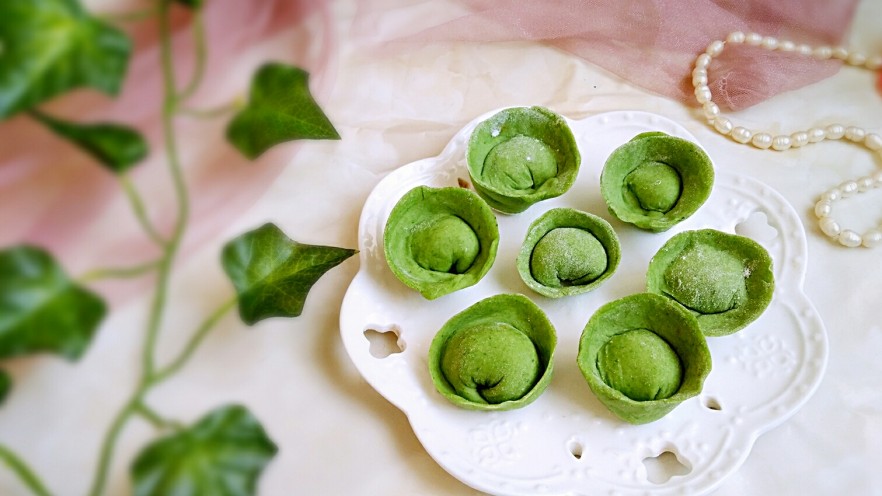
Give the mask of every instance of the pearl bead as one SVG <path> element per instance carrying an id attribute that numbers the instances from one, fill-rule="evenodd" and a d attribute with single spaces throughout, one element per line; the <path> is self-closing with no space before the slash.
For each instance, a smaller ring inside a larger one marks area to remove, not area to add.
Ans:
<path id="1" fill-rule="evenodd" d="M 851 54 L 847 58 L 847 63 L 854 66 L 859 66 L 863 65 L 866 61 L 866 57 L 864 54 L 856 52 Z"/>
<path id="2" fill-rule="evenodd" d="M 708 45 L 706 52 L 710 57 L 714 57 L 718 55 L 723 51 L 724 45 L 724 41 L 717 40 Z"/>
<path id="3" fill-rule="evenodd" d="M 698 56 L 695 63 L 696 68 L 706 69 L 712 60 L 710 56 L 705 53 Z"/>
<path id="4" fill-rule="evenodd" d="M 773 50 L 777 48 L 779 43 L 777 39 L 771 36 L 767 36 L 762 39 L 761 44 L 762 47 L 769 50 Z"/>
<path id="5" fill-rule="evenodd" d="M 738 142 L 743 144 L 748 143 L 751 139 L 753 135 L 752 131 L 743 127 L 738 126 L 732 129 L 730 135 L 732 139 Z"/>
<path id="6" fill-rule="evenodd" d="M 808 132 L 808 136 L 809 142 L 814 143 L 820 142 L 826 137 L 826 133 L 824 129 L 818 128 L 811 128 Z"/>
<path id="7" fill-rule="evenodd" d="M 874 151 L 882 149 L 882 136 L 874 133 L 867 133 L 864 139 L 864 145 L 870 150 Z"/>
<path id="8" fill-rule="evenodd" d="M 745 40 L 745 33 L 738 31 L 730 33 L 727 37 L 725 41 L 732 43 L 743 43 Z"/>
<path id="9" fill-rule="evenodd" d="M 840 46 L 838 46 L 832 49 L 832 57 L 837 59 L 844 60 L 848 58 L 849 54 L 848 50 Z"/>
<path id="10" fill-rule="evenodd" d="M 788 52 L 792 52 L 796 50 L 796 46 L 794 42 L 788 40 L 784 40 L 779 43 L 779 47 L 778 47 L 781 51 Z"/>
<path id="11" fill-rule="evenodd" d="M 864 233 L 863 238 L 863 246 L 870 248 L 882 245 L 882 231 L 876 229 L 872 229 Z"/>
<path id="12" fill-rule="evenodd" d="M 876 70 L 882 68 L 882 56 L 876 56 L 867 59 L 865 63 L 865 68 L 872 70 Z"/>
<path id="13" fill-rule="evenodd" d="M 858 192 L 858 185 L 856 181 L 846 181 L 839 186 L 839 188 L 842 198 L 847 198 L 854 195 Z"/>
<path id="14" fill-rule="evenodd" d="M 708 84 L 708 79 L 707 75 L 703 74 L 697 76 L 693 76 L 692 83 L 694 87 L 695 87 Z"/>
<path id="15" fill-rule="evenodd" d="M 761 34 L 751 32 L 745 35 L 745 43 L 749 45 L 757 46 L 761 44 L 763 38 Z"/>
<path id="16" fill-rule="evenodd" d="M 841 194 L 837 187 L 829 190 L 821 195 L 820 199 L 823 201 L 833 202 L 838 200 L 841 198 Z"/>
<path id="17" fill-rule="evenodd" d="M 813 53 L 813 48 L 809 45 L 805 44 L 801 44 L 797 46 L 796 51 L 800 54 L 804 56 L 811 56 Z"/>
<path id="18" fill-rule="evenodd" d="M 711 91 L 708 86 L 702 85 L 695 88 L 694 93 L 696 98 L 698 102 L 703 104 L 712 100 L 712 95 Z"/>
<path id="19" fill-rule="evenodd" d="M 707 77 L 707 73 L 706 69 L 701 68 L 697 68 L 692 71 L 692 75 L 694 79 L 695 78 L 699 76 L 702 76 Z"/>
<path id="20" fill-rule="evenodd" d="M 753 136 L 751 140 L 751 144 L 757 148 L 763 149 L 767 149 L 771 146 L 772 142 L 772 136 L 766 133 L 758 133 Z"/>
<path id="21" fill-rule="evenodd" d="M 712 122 L 716 117 L 720 115 L 721 111 L 718 105 L 711 101 L 709 101 L 704 103 L 703 108 L 704 114 L 708 120 Z"/>
<path id="22" fill-rule="evenodd" d="M 862 237 L 857 233 L 851 230 L 842 230 L 838 237 L 839 243 L 847 247 L 856 247 L 862 245 Z"/>
<path id="23" fill-rule="evenodd" d="M 825 217 L 819 220 L 819 226 L 822 232 L 829 237 L 834 238 L 840 234 L 841 229 L 838 223 L 831 217 Z"/>
<path id="24" fill-rule="evenodd" d="M 733 129 L 733 125 L 729 119 L 722 117 L 718 117 L 714 119 L 713 124 L 716 130 L 720 133 L 725 135 L 730 133 Z"/>
<path id="25" fill-rule="evenodd" d="M 792 133 L 791 138 L 791 145 L 796 148 L 801 147 L 805 145 L 809 142 L 809 137 L 807 132 L 803 131 Z"/>
<path id="26" fill-rule="evenodd" d="M 813 49 L 813 54 L 816 58 L 821 59 L 827 59 L 831 58 L 832 54 L 832 49 L 828 46 L 818 46 Z"/>
<path id="27" fill-rule="evenodd" d="M 831 124 L 825 128 L 825 139 L 835 140 L 839 139 L 843 137 L 845 133 L 845 127 L 839 124 Z"/>
<path id="28" fill-rule="evenodd" d="M 778 135 L 773 138 L 771 147 L 778 151 L 783 151 L 789 149 L 791 146 L 791 140 L 789 136 L 783 135 Z"/>
<path id="29" fill-rule="evenodd" d="M 864 177 L 857 180 L 858 190 L 860 192 L 865 192 L 875 187 L 875 181 L 872 177 Z"/>
<path id="30" fill-rule="evenodd" d="M 882 187 L 882 171 L 878 171 L 871 175 L 875 182 L 875 187 Z"/>
<path id="31" fill-rule="evenodd" d="M 828 217 L 832 212 L 832 206 L 830 202 L 824 200 L 820 200 L 822 201 L 817 202 L 815 206 L 814 211 L 815 215 L 820 219 L 821 218 Z"/>
<path id="32" fill-rule="evenodd" d="M 862 128 L 854 126 L 850 126 L 845 129 L 845 135 L 846 139 L 856 142 L 862 142 L 865 138 L 866 132 Z"/>

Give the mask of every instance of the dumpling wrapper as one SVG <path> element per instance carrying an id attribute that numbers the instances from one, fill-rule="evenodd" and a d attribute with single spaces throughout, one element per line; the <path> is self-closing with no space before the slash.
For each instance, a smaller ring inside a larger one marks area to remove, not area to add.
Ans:
<path id="1" fill-rule="evenodd" d="M 682 307 L 661 296 L 648 293 L 640 293 L 610 302 L 599 308 L 589 320 L 580 337 L 577 364 L 593 393 L 616 417 L 633 424 L 643 424 L 660 419 L 684 401 L 700 393 L 705 379 L 711 370 L 711 356 L 704 336 L 695 317 Z M 680 368 L 679 375 L 669 355 L 661 360 L 667 363 L 656 367 L 652 375 L 641 364 L 653 359 L 655 353 L 668 354 L 657 340 L 647 339 L 643 332 L 653 333 L 676 354 Z M 675 389 L 671 382 L 677 374 L 682 377 Z M 639 346 L 647 341 L 653 343 L 647 351 Z M 668 391 L 652 392 L 664 388 L 676 390 L 668 396 Z M 629 395 L 649 398 L 644 400 L 633 399 Z M 632 341 L 618 344 L 613 340 Z"/>
<path id="2" fill-rule="evenodd" d="M 459 407 L 475 410 L 509 410 L 523 407 L 532 402 L 548 387 L 552 376 L 554 352 L 557 340 L 555 329 L 543 311 L 529 299 L 519 294 L 500 294 L 483 299 L 454 316 L 444 324 L 433 339 L 429 351 L 429 371 L 436 389 L 446 398 Z"/>
<path id="3" fill-rule="evenodd" d="M 436 188 L 419 186 L 407 192 L 391 211 L 384 230 L 384 251 L 387 262 L 394 275 L 407 286 L 418 291 L 426 298 L 430 300 L 476 284 L 489 270 L 495 260 L 499 239 L 498 225 L 494 214 L 487 204 L 472 191 L 458 187 Z"/>
<path id="4" fill-rule="evenodd" d="M 759 318 L 771 302 L 775 287 L 772 259 L 766 250 L 752 239 L 711 229 L 681 232 L 666 242 L 650 261 L 647 276 L 647 291 L 665 296 L 695 314 L 705 336 L 722 336 L 734 333 Z"/>
<path id="5" fill-rule="evenodd" d="M 559 115 L 543 107 L 516 107 L 503 110 L 478 124 L 470 137 L 466 156 L 470 175 L 476 191 L 496 210 L 510 214 L 522 212 L 537 202 L 562 195 L 574 184 L 581 162 L 581 156 L 575 139 L 566 121 Z"/>
<path id="6" fill-rule="evenodd" d="M 665 231 L 694 214 L 704 203 L 712 191 L 714 179 L 713 164 L 705 152 L 695 143 L 660 132 L 648 132 L 639 134 L 623 145 L 614 150 L 605 163 L 601 176 L 601 192 L 611 214 L 620 220 L 642 229 L 655 232 Z"/>
<path id="7" fill-rule="evenodd" d="M 615 272 L 621 259 L 621 251 L 617 235 L 610 224 L 600 217 L 571 208 L 555 208 L 546 212 L 533 222 L 527 232 L 517 260 L 517 270 L 526 285 L 541 295 L 554 298 L 584 293 L 595 289 Z"/>

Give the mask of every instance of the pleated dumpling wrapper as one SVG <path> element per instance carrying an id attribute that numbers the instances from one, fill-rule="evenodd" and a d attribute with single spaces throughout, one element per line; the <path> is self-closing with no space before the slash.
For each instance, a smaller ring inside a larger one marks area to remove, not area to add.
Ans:
<path id="1" fill-rule="evenodd" d="M 601 176 L 601 192 L 611 214 L 620 220 L 645 230 L 656 232 L 665 231 L 695 213 L 704 203 L 712 191 L 714 179 L 713 165 L 707 154 L 695 143 L 660 132 L 648 132 L 637 135 L 630 141 L 614 150 L 605 163 Z"/>
<path id="2" fill-rule="evenodd" d="M 477 125 L 469 139 L 466 156 L 470 175 L 476 191 L 493 208 L 501 212 L 512 214 L 522 212 L 537 202 L 562 195 L 574 184 L 581 162 L 581 157 L 575 138 L 565 119 L 557 114 L 543 107 L 515 107 L 500 111 Z"/>
<path id="3" fill-rule="evenodd" d="M 578 366 L 596 397 L 617 417 L 632 424 L 643 424 L 660 419 L 684 401 L 700 393 L 705 379 L 711 370 L 711 356 L 705 339 L 694 316 L 680 306 L 659 295 L 640 293 L 610 302 L 599 308 L 589 320 L 581 335 L 577 359 Z"/>
<path id="4" fill-rule="evenodd" d="M 446 322 L 433 339 L 429 351 L 429 370 L 435 387 L 448 400 L 459 407 L 475 410 L 509 410 L 523 407 L 536 400 L 548 386 L 552 376 L 554 352 L 557 340 L 555 329 L 543 311 L 527 297 L 519 294 L 500 294 L 483 299 L 459 313 Z"/>
<path id="5" fill-rule="evenodd" d="M 603 219 L 592 214 L 569 208 L 556 208 L 547 211 L 532 223 L 528 230 L 517 260 L 517 269 L 524 283 L 539 294 L 554 298 L 578 294 L 590 291 L 598 286 L 615 272 L 621 258 L 621 252 L 618 237 L 610 224 Z"/>
<path id="6" fill-rule="evenodd" d="M 431 300 L 475 284 L 488 272 L 495 259 L 499 241 L 499 232 L 495 216 L 487 204 L 471 190 L 455 187 L 435 188 L 420 185 L 407 192 L 391 210 L 384 231 L 384 251 L 387 262 L 394 275 L 407 286 L 418 291 L 427 299 Z"/>
<path id="7" fill-rule="evenodd" d="M 695 314 L 704 334 L 708 336 L 722 336 L 734 333 L 757 319 L 770 304 L 774 291 L 774 279 L 772 259 L 766 250 L 751 238 L 710 229 L 681 232 L 666 242 L 650 261 L 647 276 L 647 291 L 665 296 Z"/>

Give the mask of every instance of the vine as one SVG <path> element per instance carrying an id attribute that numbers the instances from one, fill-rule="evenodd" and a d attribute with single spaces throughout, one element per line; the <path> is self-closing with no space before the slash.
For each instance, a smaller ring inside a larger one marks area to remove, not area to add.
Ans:
<path id="1" fill-rule="evenodd" d="M 324 273 L 353 255 L 354 249 L 298 244 L 270 223 L 227 242 L 221 255 L 223 268 L 237 292 L 203 320 L 177 355 L 164 365 L 157 363 L 156 352 L 162 331 L 172 273 L 189 223 L 190 199 L 174 129 L 177 116 L 216 118 L 235 112 L 227 128 L 227 139 L 244 155 L 252 160 L 277 143 L 299 139 L 339 139 L 339 135 L 309 93 L 307 72 L 278 62 L 262 65 L 252 80 L 248 101 L 206 110 L 187 108 L 184 103 L 202 86 L 208 50 L 200 0 L 158 0 L 153 7 L 136 12 L 98 17 L 88 14 L 76 0 L 7 0 L 0 4 L 0 40 L 4 51 L 0 61 L 0 121 L 23 112 L 82 149 L 117 178 L 143 234 L 161 249 L 158 257 L 130 267 L 97 268 L 72 280 L 45 249 L 24 244 L 0 249 L 0 308 L 11 317 L 0 322 L 0 359 L 50 351 L 76 361 L 87 348 L 108 310 L 102 298 L 84 285 L 101 279 L 157 276 L 144 328 L 139 381 L 104 433 L 88 496 L 104 496 L 119 437 L 133 418 L 139 418 L 166 434 L 144 447 L 130 466 L 135 494 L 140 496 L 226 494 L 253 495 L 258 477 L 277 449 L 256 418 L 242 405 L 220 406 L 189 426 L 169 419 L 147 402 L 151 389 L 175 376 L 184 367 L 221 319 L 237 307 L 242 320 L 250 325 L 269 317 L 298 317 L 311 287 Z M 157 20 L 163 90 L 161 122 L 165 158 L 177 207 L 172 232 L 163 235 L 148 214 L 145 201 L 127 172 L 147 155 L 147 143 L 138 131 L 118 123 L 76 123 L 53 116 L 38 108 L 42 103 L 83 85 L 114 96 L 120 88 L 131 53 L 131 41 L 109 22 L 138 22 L 150 19 Z M 188 83 L 179 88 L 174 66 L 170 15 L 177 7 L 191 10 L 196 63 Z M 7 446 L 0 444 L 0 459 L 33 495 L 48 496 L 52 494 L 37 474 Z M 12 387 L 9 375 L 0 369 L 0 403 Z M 45 26 L 55 27 L 56 36 L 48 42 L 39 37 Z"/>

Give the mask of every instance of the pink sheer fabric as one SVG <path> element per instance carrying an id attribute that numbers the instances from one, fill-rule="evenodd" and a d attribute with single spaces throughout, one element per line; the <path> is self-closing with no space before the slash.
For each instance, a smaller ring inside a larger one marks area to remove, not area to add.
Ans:
<path id="1" fill-rule="evenodd" d="M 549 0 L 532 2 L 519 0 L 460 0 L 470 13 L 437 23 L 432 27 L 397 41 L 426 42 L 461 40 L 478 42 L 524 40 L 545 42 L 575 54 L 629 81 L 653 92 L 693 104 L 691 70 L 695 59 L 711 41 L 724 38 L 731 31 L 753 32 L 813 45 L 839 43 L 854 15 L 856 0 L 829 1 L 779 0 Z M 726 50 L 710 67 L 709 83 L 716 101 L 723 107 L 738 110 L 760 102 L 771 96 L 815 82 L 834 73 L 840 67 L 838 62 L 819 62 L 799 56 L 747 47 Z M 371 9 L 382 9 L 382 0 L 374 0 Z"/>
<path id="2" fill-rule="evenodd" d="M 113 176 L 83 153 L 23 115 L 0 124 L 4 144 L 0 153 L 0 247 L 25 242 L 45 247 L 55 254 L 74 275 L 97 266 L 117 266 L 144 262 L 157 251 L 140 229 Z M 208 54 L 204 83 L 187 105 L 198 109 L 223 105 L 244 94 L 255 68 L 267 60 L 282 61 L 302 66 L 312 73 L 311 88 L 319 97 L 331 87 L 326 68 L 336 54 L 336 42 L 327 4 L 308 0 L 269 0 L 261 1 L 215 0 L 206 3 L 204 15 Z M 188 184 L 192 193 L 190 228 L 184 244 L 188 252 L 227 227 L 240 211 L 247 209 L 265 190 L 291 159 L 293 145 L 281 145 L 252 164 L 224 141 L 224 127 L 230 116 L 207 121 L 184 117 L 176 118 L 177 137 Z M 124 86 L 116 100 L 84 89 L 50 102 L 44 108 L 52 114 L 82 122 L 116 121 L 138 128 L 150 142 L 151 154 L 131 175 L 161 233 L 170 232 L 176 211 L 160 127 L 162 87 L 156 22 L 147 20 L 129 28 L 136 45 Z M 191 14 L 185 8 L 176 8 L 173 18 L 175 66 L 179 88 L 188 83 L 194 64 Z M 115 283 L 109 283 L 110 293 L 119 296 Z M 112 208 L 123 213 L 107 215 Z"/>

